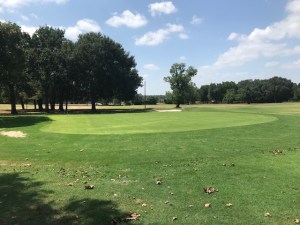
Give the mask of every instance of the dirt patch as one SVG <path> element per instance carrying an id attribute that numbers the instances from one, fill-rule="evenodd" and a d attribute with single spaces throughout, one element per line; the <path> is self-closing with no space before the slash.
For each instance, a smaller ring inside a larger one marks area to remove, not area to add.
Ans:
<path id="1" fill-rule="evenodd" d="M 0 135 L 14 138 L 24 138 L 28 135 L 27 134 L 21 131 L 0 131 Z"/>
<path id="2" fill-rule="evenodd" d="M 180 112 L 183 110 L 179 109 L 171 109 L 167 110 L 155 110 L 158 112 Z"/>

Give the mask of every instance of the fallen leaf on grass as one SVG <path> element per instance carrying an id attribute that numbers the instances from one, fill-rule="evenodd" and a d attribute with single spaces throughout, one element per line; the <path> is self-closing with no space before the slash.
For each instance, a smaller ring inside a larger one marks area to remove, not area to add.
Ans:
<path id="1" fill-rule="evenodd" d="M 208 194 L 211 194 L 215 192 L 218 192 L 218 189 L 216 189 L 213 187 L 206 187 L 208 188 L 203 188 L 204 192 Z"/>
<path id="2" fill-rule="evenodd" d="M 147 205 L 148 204 L 144 203 L 143 202 L 142 207 L 147 207 Z"/>
<path id="3" fill-rule="evenodd" d="M 25 163 L 27 164 L 22 164 L 22 166 L 27 167 L 31 167 L 33 165 L 29 163 Z"/>
<path id="4" fill-rule="evenodd" d="M 211 204 L 209 203 L 207 203 L 203 206 L 206 208 L 210 208 L 211 206 Z"/>
<path id="5" fill-rule="evenodd" d="M 300 219 L 295 219 L 295 221 L 294 221 L 296 224 L 300 224 Z"/>
<path id="6" fill-rule="evenodd" d="M 160 185 L 162 183 L 161 180 L 157 179 L 159 180 L 156 180 L 155 184 L 156 182 L 156 185 Z"/>
<path id="7" fill-rule="evenodd" d="M 169 202 L 170 201 L 165 201 L 164 204 L 168 204 Z"/>
<path id="8" fill-rule="evenodd" d="M 279 155 L 283 154 L 283 150 L 277 149 L 275 150 L 274 150 L 271 152 L 275 155 Z"/>
<path id="9" fill-rule="evenodd" d="M 140 215 L 134 212 L 132 213 L 130 213 L 129 217 L 125 218 L 128 220 L 134 220 L 134 221 L 138 219 L 140 216 Z"/>
<path id="10" fill-rule="evenodd" d="M 113 218 L 112 221 L 112 225 L 117 225 L 123 223 L 123 222 L 134 221 L 139 220 L 137 219 L 141 216 L 140 215 L 134 212 L 133 212 L 131 213 L 130 213 L 124 217 Z"/>
<path id="11" fill-rule="evenodd" d="M 71 183 L 66 184 L 66 186 L 73 186 L 74 185 L 71 181 Z"/>
<path id="12" fill-rule="evenodd" d="M 267 212 L 263 215 L 266 217 L 271 217 L 271 214 L 268 212 Z"/>
<path id="13" fill-rule="evenodd" d="M 94 189 L 96 187 L 93 185 L 85 185 L 85 189 L 88 190 Z"/>
<path id="14" fill-rule="evenodd" d="M 231 203 L 227 203 L 226 206 L 228 207 L 232 207 L 234 205 Z"/>
<path id="15" fill-rule="evenodd" d="M 178 218 L 177 217 L 173 217 L 172 220 L 173 221 L 177 220 Z"/>

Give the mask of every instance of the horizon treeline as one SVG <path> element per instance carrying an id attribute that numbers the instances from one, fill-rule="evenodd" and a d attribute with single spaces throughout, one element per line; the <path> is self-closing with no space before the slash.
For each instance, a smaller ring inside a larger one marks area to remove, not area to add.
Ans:
<path id="1" fill-rule="evenodd" d="M 96 110 L 96 102 L 100 101 L 105 102 L 109 102 L 116 98 L 119 101 L 130 101 L 136 96 L 138 87 L 142 85 L 142 77 L 140 77 L 136 68 L 135 58 L 125 51 L 121 44 L 116 42 L 110 38 L 99 33 L 90 33 L 79 35 L 77 42 L 72 42 L 64 37 L 64 30 L 59 29 L 48 26 L 43 26 L 36 30 L 32 37 L 27 33 L 21 31 L 21 29 L 17 24 L 9 22 L 0 22 L 0 103 L 9 102 L 11 105 L 11 114 L 17 114 L 16 104 L 21 103 L 23 109 L 26 102 L 33 102 L 35 109 L 42 111 L 54 111 L 58 103 L 60 112 L 67 108 L 67 103 L 71 101 L 76 102 L 91 102 L 92 110 Z"/>
<path id="2" fill-rule="evenodd" d="M 230 103 L 228 104 L 237 103 L 279 103 L 289 101 L 300 101 L 300 84 L 293 83 L 291 80 L 276 76 L 269 79 L 257 79 L 253 80 L 251 79 L 243 80 L 237 83 L 229 81 L 224 82 L 220 83 L 212 83 L 208 85 L 203 85 L 198 88 L 194 83 L 186 94 L 182 104 L 193 104 L 199 102 L 204 104 L 209 103 Z M 174 98 L 172 92 L 167 92 L 165 96 L 164 102 L 168 104 L 175 104 Z"/>

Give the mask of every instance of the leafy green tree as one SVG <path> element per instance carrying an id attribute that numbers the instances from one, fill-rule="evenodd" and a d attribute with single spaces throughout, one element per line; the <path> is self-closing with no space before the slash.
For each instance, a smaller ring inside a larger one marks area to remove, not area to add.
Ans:
<path id="1" fill-rule="evenodd" d="M 189 104 L 195 104 L 196 102 L 199 98 L 199 91 L 195 84 L 193 83 L 191 83 L 189 90 L 186 96 L 185 101 L 184 103 Z"/>
<path id="2" fill-rule="evenodd" d="M 198 91 L 199 95 L 199 98 L 200 102 L 204 103 L 208 103 L 209 99 L 208 97 L 209 89 L 209 85 L 202 85 Z"/>
<path id="3" fill-rule="evenodd" d="M 144 104 L 144 96 L 141 94 L 136 94 L 134 99 L 132 101 L 133 104 L 136 105 L 140 105 Z"/>
<path id="4" fill-rule="evenodd" d="M 296 84 L 293 85 L 293 100 L 295 101 L 299 101 L 300 99 L 300 82 L 298 85 Z"/>
<path id="5" fill-rule="evenodd" d="M 75 84 L 76 70 L 72 69 L 77 65 L 74 65 L 73 56 L 75 44 L 70 40 L 64 39 L 61 48 L 57 55 L 57 62 L 58 68 L 56 76 L 54 78 L 54 82 L 56 85 L 56 95 L 55 95 L 58 100 L 59 106 L 59 110 L 62 111 L 64 110 L 63 106 L 64 102 L 65 99 L 66 102 L 66 109 L 67 111 L 68 100 L 72 95 L 76 95 L 75 89 L 74 88 Z"/>
<path id="6" fill-rule="evenodd" d="M 153 96 L 149 96 L 146 101 L 146 104 L 151 105 L 156 105 L 158 101 L 158 98 Z"/>
<path id="7" fill-rule="evenodd" d="M 252 85 L 253 81 L 251 80 L 243 80 L 238 83 L 238 91 L 239 97 L 242 102 L 244 102 L 249 103 L 247 104 L 253 103 L 253 99 L 252 90 Z"/>
<path id="8" fill-rule="evenodd" d="M 91 102 L 92 106 L 92 110 L 96 110 L 96 100 L 110 95 L 106 92 L 108 86 L 110 86 L 109 81 L 106 76 L 104 69 L 105 53 L 102 47 L 102 42 L 103 38 L 100 33 L 87 33 L 89 34 L 80 35 L 78 40 L 75 45 L 74 54 L 74 59 L 76 64 L 77 72 L 76 83 L 77 87 Z"/>
<path id="9" fill-rule="evenodd" d="M 174 99 L 176 104 L 176 108 L 179 108 L 186 98 L 190 90 L 193 85 L 191 80 L 193 76 L 197 75 L 197 69 L 196 69 L 191 66 L 186 69 L 186 65 L 183 63 L 176 63 L 171 66 L 170 72 L 170 76 L 168 76 L 164 77 L 164 81 L 170 83 L 171 88 L 173 92 Z"/>
<path id="10" fill-rule="evenodd" d="M 32 40 L 32 45 L 33 51 L 31 51 L 32 57 L 31 55 L 32 60 L 31 63 L 32 79 L 37 81 L 40 83 L 35 87 L 41 88 L 40 92 L 44 101 L 46 111 L 50 111 L 49 104 L 50 102 L 52 110 L 54 110 L 55 100 L 56 86 L 58 78 L 61 74 L 60 66 L 61 64 L 59 60 L 60 59 L 59 55 L 61 51 L 62 44 L 64 40 L 64 31 L 60 29 L 55 29 L 51 27 L 47 26 L 43 26 L 38 29 L 33 35 Z"/>
<path id="11" fill-rule="evenodd" d="M 208 97 L 209 101 L 213 103 L 217 103 L 222 101 L 221 86 L 222 85 L 218 84 L 213 83 L 209 85 L 208 93 Z"/>
<path id="12" fill-rule="evenodd" d="M 274 77 L 272 78 L 271 78 L 267 81 L 268 85 L 269 96 L 267 97 L 269 98 L 271 102 L 282 102 L 287 101 L 293 97 L 293 83 L 289 80 L 285 78 L 279 77 Z"/>
<path id="13" fill-rule="evenodd" d="M 91 102 L 92 106 L 92 110 L 96 110 L 96 101 L 100 99 L 109 99 L 116 98 L 120 100 L 132 100 L 136 94 L 136 89 L 141 85 L 142 79 L 138 74 L 134 57 L 129 55 L 122 47 L 122 46 L 109 38 L 101 35 L 100 33 L 87 33 L 89 34 L 80 35 L 78 41 L 75 45 L 74 55 L 74 59 L 77 69 L 76 74 L 78 74 L 76 82 L 78 89 L 84 93 Z"/>
<path id="14" fill-rule="evenodd" d="M 104 97 L 113 97 L 118 99 L 122 101 L 127 101 L 132 100 L 135 96 L 137 92 L 137 88 L 141 86 L 142 82 L 142 77 L 139 76 L 137 71 L 136 66 L 135 58 L 125 51 L 122 45 L 103 35 L 102 42 L 102 50 L 105 55 L 104 57 L 103 68 L 106 81 L 109 84 L 104 92 Z"/>
<path id="15" fill-rule="evenodd" d="M 171 91 L 167 91 L 169 92 L 166 92 L 164 100 L 165 105 L 166 104 L 174 104 L 174 102 L 175 102 L 173 93 Z"/>
<path id="16" fill-rule="evenodd" d="M 227 90 L 224 96 L 223 101 L 225 103 L 230 103 L 230 104 L 234 103 L 234 102 L 236 99 L 236 90 L 234 89 L 227 89 Z"/>
<path id="17" fill-rule="evenodd" d="M 17 86 L 21 79 L 20 78 L 25 74 L 23 73 L 25 66 L 25 55 L 23 47 L 23 36 L 20 28 L 18 25 L 11 23 L 4 23 L 0 22 L 0 83 L 8 90 L 10 98 L 11 110 L 11 114 L 17 114 L 16 105 L 16 94 L 17 96 L 16 90 Z"/>

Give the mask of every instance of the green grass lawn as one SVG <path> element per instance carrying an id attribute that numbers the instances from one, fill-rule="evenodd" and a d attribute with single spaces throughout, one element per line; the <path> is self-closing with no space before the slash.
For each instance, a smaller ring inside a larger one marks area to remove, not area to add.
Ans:
<path id="1" fill-rule="evenodd" d="M 165 225 L 169 224 L 188 225 L 216 224 L 229 225 L 267 224 L 278 225 L 295 224 L 294 220 L 300 218 L 300 104 L 283 104 L 241 105 L 213 105 L 185 106 L 183 112 L 171 113 L 148 112 L 142 113 L 115 113 L 83 115 L 52 115 L 0 116 L 0 131 L 22 131 L 27 134 L 27 138 L 13 138 L 0 136 L 0 224 L 7 225 L 49 225 L 56 224 L 105 225 L 116 224 Z M 138 213 L 140 217 L 138 221 L 124 220 L 130 212 Z M 203 188 L 210 186 L 217 188 L 218 192 L 211 194 L 204 193 Z M 273 150 L 282 150 L 283 154 L 274 155 Z M 94 189 L 86 190 L 85 185 L 95 185 Z M 211 208 L 205 208 L 204 203 L 211 203 Z M 227 207 L 226 203 L 232 203 L 233 207 Z M 268 211 L 272 216 L 265 216 Z M 162 184 L 156 184 L 158 179 Z"/>

